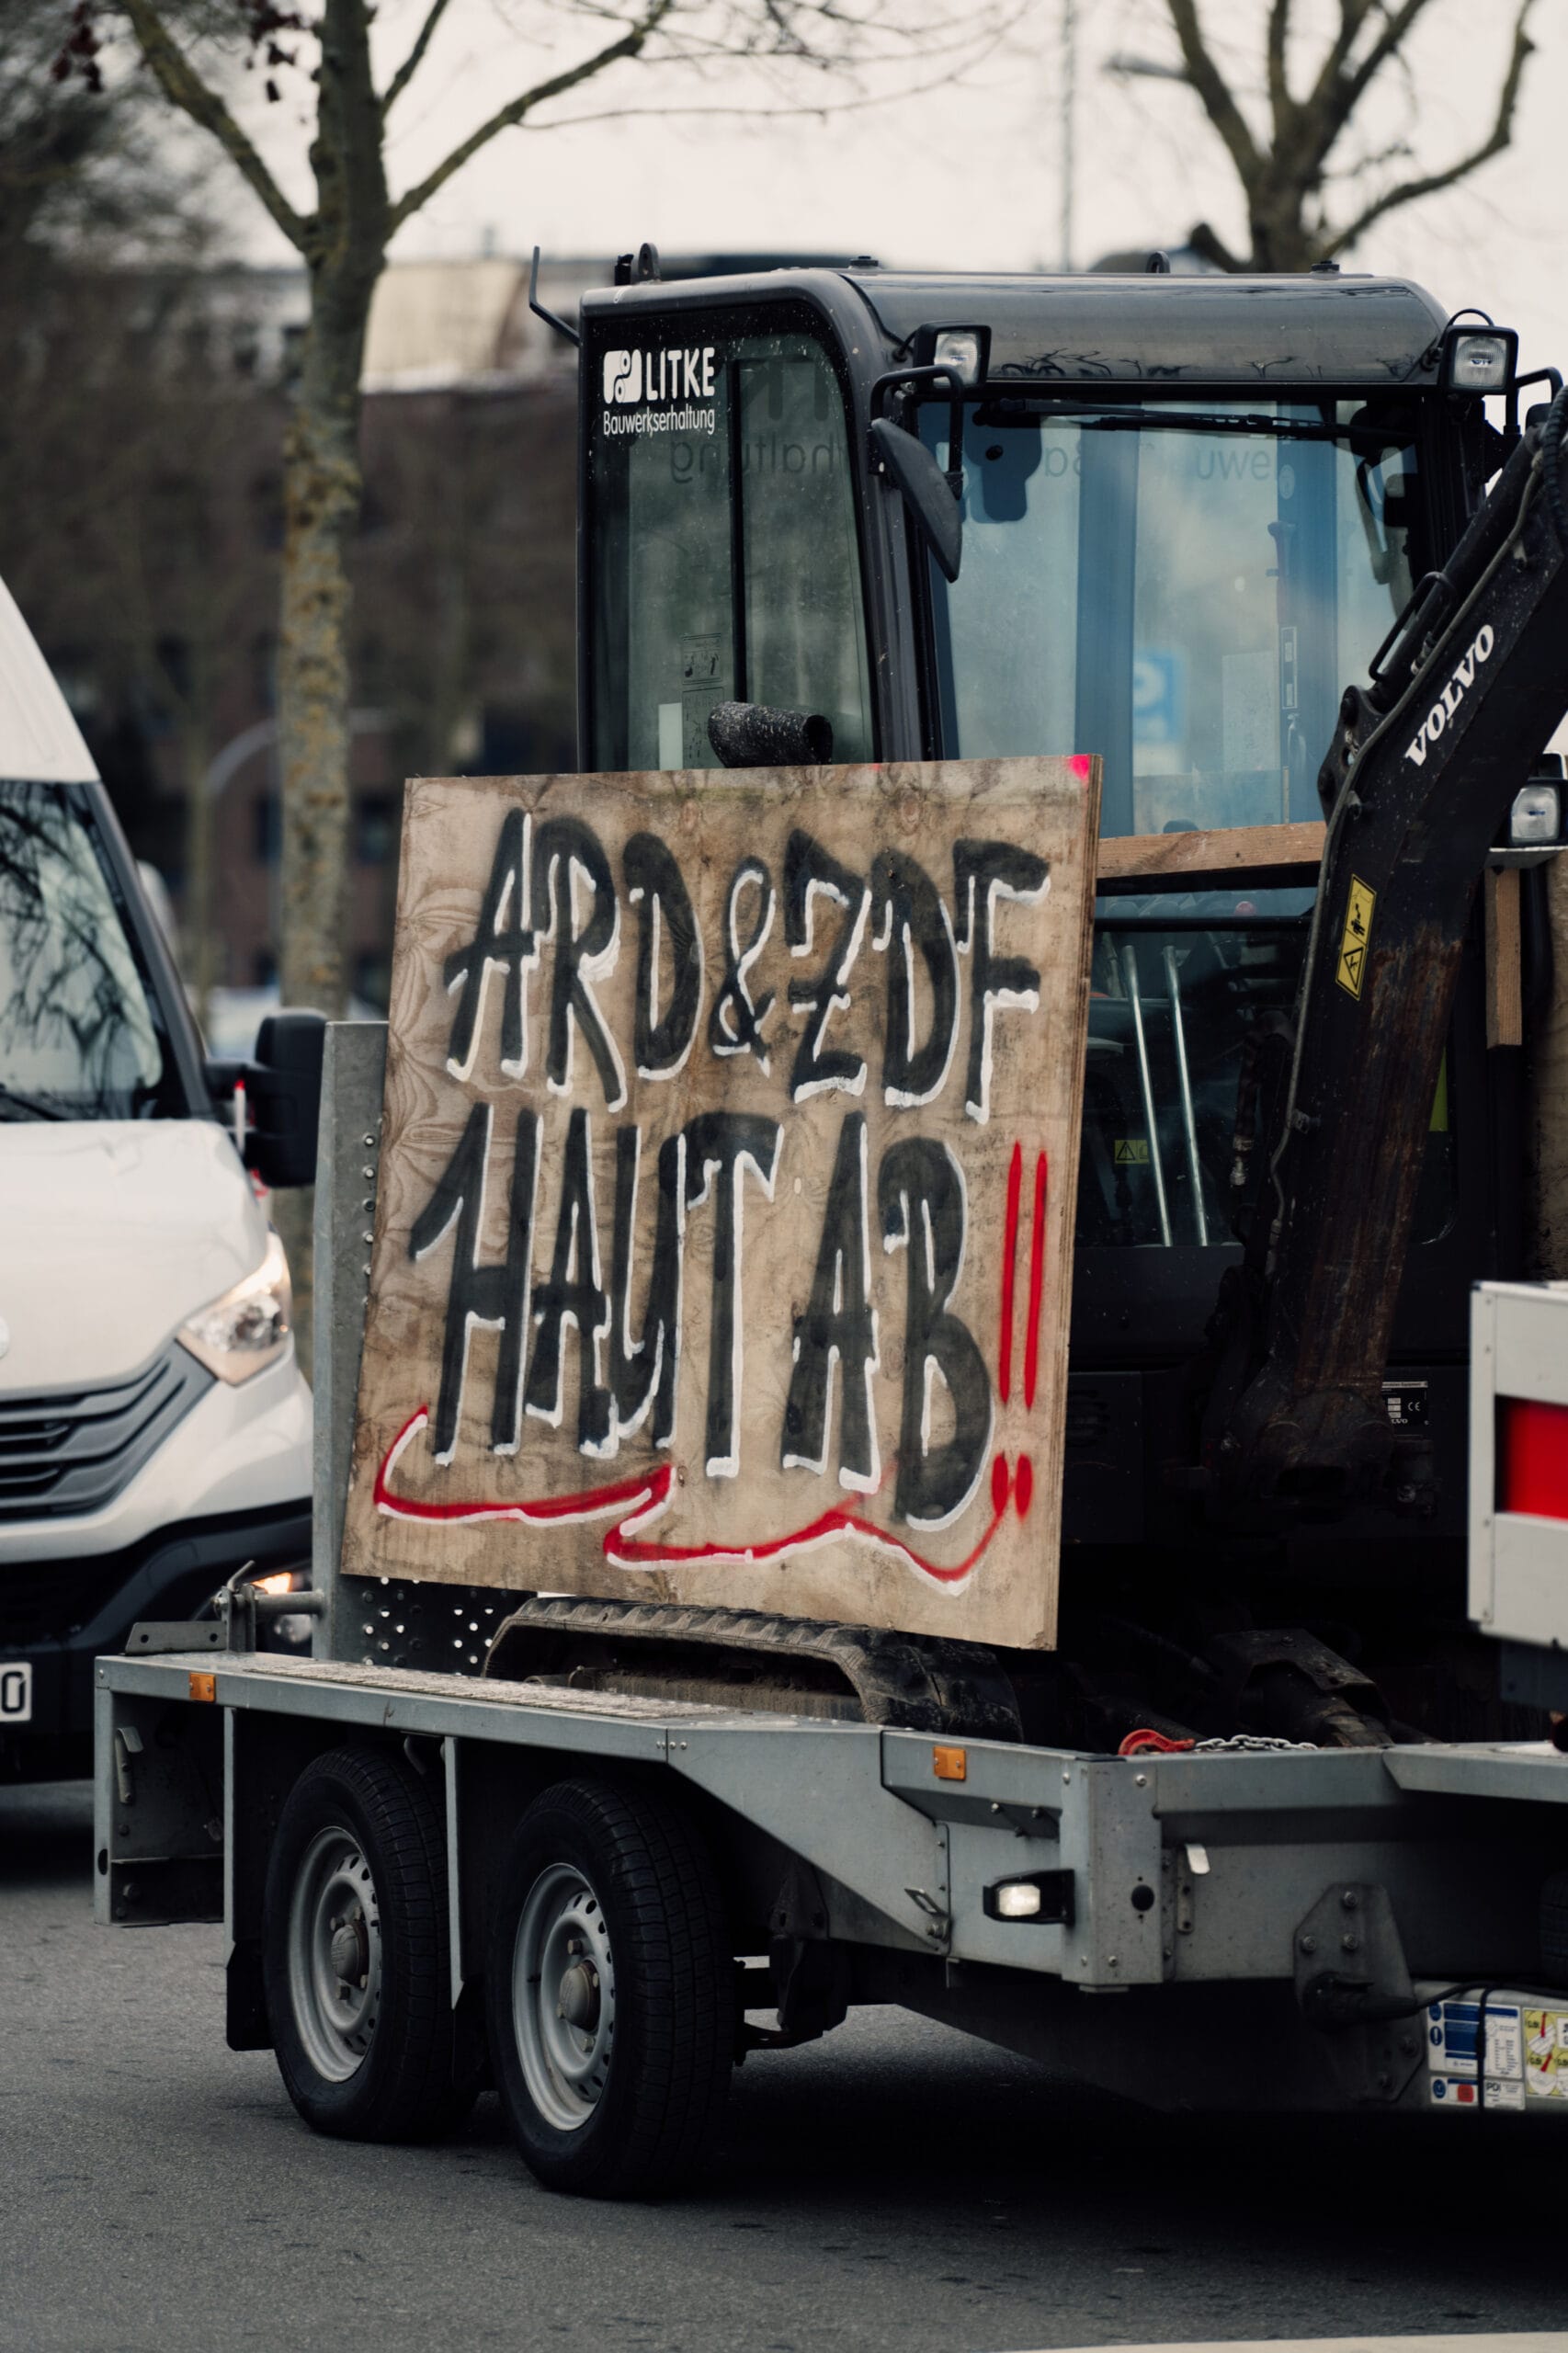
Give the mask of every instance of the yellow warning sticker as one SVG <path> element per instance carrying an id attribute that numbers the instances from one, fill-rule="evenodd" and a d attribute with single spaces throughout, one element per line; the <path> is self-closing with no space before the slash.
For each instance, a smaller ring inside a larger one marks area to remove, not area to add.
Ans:
<path id="1" fill-rule="evenodd" d="M 1524 2014 L 1526 2093 L 1532 2097 L 1568 2098 L 1568 2013 L 1526 2007 Z"/>
<path id="2" fill-rule="evenodd" d="M 1358 1001 L 1361 995 L 1376 894 L 1369 887 L 1352 874 L 1348 901 L 1335 975 L 1338 984 Z"/>
<path id="3" fill-rule="evenodd" d="M 1147 1140 L 1141 1138 L 1129 1139 L 1116 1139 L 1114 1142 L 1113 1165 L 1145 1165 L 1149 1164 L 1150 1153 Z"/>

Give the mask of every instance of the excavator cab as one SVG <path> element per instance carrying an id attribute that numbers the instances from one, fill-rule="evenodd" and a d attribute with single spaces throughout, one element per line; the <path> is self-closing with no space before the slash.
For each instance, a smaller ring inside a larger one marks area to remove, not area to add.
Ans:
<path id="1" fill-rule="evenodd" d="M 1066 1538 L 1096 1552 L 1211 1544 L 1182 1483 L 1187 1389 L 1225 1268 L 1238 1265 L 1264 1154 L 1237 1189 L 1235 1138 L 1262 1040 L 1289 1028 L 1309 938 L 1324 817 L 1317 782 L 1346 685 L 1361 681 L 1420 581 L 1441 564 L 1506 450 L 1480 395 L 1513 385 L 1512 338 L 1447 316 L 1419 288 L 1375 276 L 941 278 L 860 267 L 623 286 L 585 299 L 581 381 L 580 752 L 589 770 L 717 767 L 709 717 L 722 703 L 826 720 L 836 761 L 1093 752 L 1103 760 L 1102 853 L 1078 1206 L 1065 1499 Z M 1431 1112 L 1384 1395 L 1390 1420 L 1463 1461 L 1469 1285 L 1518 1270 L 1520 1051 L 1489 1015 L 1480 927 L 1467 955 Z M 1341 1566 L 1387 1560 L 1391 1540 L 1462 1557 L 1463 1483 L 1407 1539 L 1365 1512 L 1321 1532 Z"/>

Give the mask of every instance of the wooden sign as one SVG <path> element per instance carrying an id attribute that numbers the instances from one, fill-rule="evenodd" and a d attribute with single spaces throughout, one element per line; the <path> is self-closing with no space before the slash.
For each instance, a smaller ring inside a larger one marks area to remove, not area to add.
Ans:
<path id="1" fill-rule="evenodd" d="M 379 1199 L 343 1565 L 346 1573 L 743 1608 L 1015 1645 L 1049 1645 L 1054 1631 L 1070 1259 L 1085 1035 L 1099 778 L 1086 758 L 779 771 L 413 781 L 405 797 Z"/>

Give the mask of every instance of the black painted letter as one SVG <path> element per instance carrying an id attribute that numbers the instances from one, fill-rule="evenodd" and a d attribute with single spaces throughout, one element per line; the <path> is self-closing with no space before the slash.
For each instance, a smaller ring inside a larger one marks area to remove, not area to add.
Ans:
<path id="1" fill-rule="evenodd" d="M 546 1074 L 552 1092 L 571 1092 L 573 1062 L 572 1024 L 574 1018 L 594 1057 L 608 1109 L 620 1109 L 626 1099 L 625 1079 L 619 1054 L 591 992 L 591 981 L 613 971 L 619 947 L 619 909 L 611 870 L 602 847 L 589 827 L 575 818 L 555 817 L 538 826 L 532 862 L 532 899 L 540 937 L 553 939 L 554 949 Z M 592 889 L 592 906 L 582 931 L 575 930 L 574 870 L 583 875 Z"/>
<path id="2" fill-rule="evenodd" d="M 669 1447 L 675 1432 L 679 1358 L 686 1137 L 681 1132 L 665 1139 L 659 1150 L 654 1240 L 640 1340 L 631 1337 L 631 1292 L 641 1143 L 640 1130 L 628 1124 L 617 1130 L 617 1162 L 610 1300 L 609 1383 L 614 1402 L 618 1438 L 636 1432 L 652 1406 L 650 1438 L 655 1447 Z"/>
<path id="3" fill-rule="evenodd" d="M 771 1200 L 781 1131 L 778 1122 L 756 1115 L 719 1111 L 699 1114 L 687 1127 L 686 1202 L 688 1210 L 707 1200 L 711 1184 L 714 1212 L 705 1468 L 710 1477 L 738 1475 L 744 1360 L 744 1324 L 739 1311 L 744 1219 L 744 1178 L 749 1165 Z"/>
<path id="4" fill-rule="evenodd" d="M 888 994 L 883 1078 L 885 1101 L 895 1108 L 914 1108 L 931 1101 L 945 1083 L 956 1040 L 958 1022 L 958 986 L 956 957 L 950 920 L 937 888 L 919 864 L 903 852 L 888 849 L 878 854 L 871 873 L 873 945 L 888 955 Z M 914 951 L 917 947 L 924 961 L 932 999 L 931 1028 L 925 1044 L 915 1045 Z"/>
<path id="5" fill-rule="evenodd" d="M 452 1460 L 459 1427 L 470 1331 L 475 1324 L 501 1329 L 503 1334 L 493 1407 L 491 1445 L 496 1452 L 515 1452 L 517 1441 L 518 1401 L 528 1316 L 528 1279 L 537 1159 L 538 1117 L 528 1110 L 518 1114 L 504 1262 L 484 1267 L 477 1264 L 492 1119 L 490 1106 L 477 1102 L 472 1108 L 461 1137 L 430 1199 L 411 1228 L 408 1255 L 417 1260 L 433 1249 L 455 1221 L 457 1231 L 447 1302 L 435 1437 L 436 1458 L 445 1463 Z"/>
<path id="6" fill-rule="evenodd" d="M 471 1075 L 481 1039 L 486 988 L 492 969 L 504 973 L 501 1069 L 507 1076 L 521 1077 L 527 1064 L 526 973 L 538 963 L 538 949 L 527 905 L 530 822 L 528 813 L 514 807 L 504 818 L 475 934 L 470 944 L 447 957 L 443 975 L 449 994 L 460 984 L 461 994 L 449 1044 L 447 1064 L 453 1076 L 465 1080 Z"/>
<path id="7" fill-rule="evenodd" d="M 797 827 L 789 835 L 785 857 L 785 937 L 793 954 L 810 953 L 813 933 L 812 903 L 815 892 L 826 892 L 846 910 L 830 949 L 815 977 L 789 983 L 789 1002 L 815 1016 L 805 1027 L 790 1079 L 790 1098 L 797 1102 L 833 1087 L 858 1097 L 863 1090 L 867 1068 L 861 1056 L 842 1049 L 824 1049 L 824 1039 L 833 1013 L 849 1006 L 847 980 L 861 942 L 869 898 L 869 884 L 836 860 L 811 835 Z"/>
<path id="8" fill-rule="evenodd" d="M 1035 1010 L 1039 1004 L 1039 972 L 1023 959 L 993 954 L 994 906 L 998 896 L 1028 904 L 1038 904 L 1048 887 L 1049 863 L 1036 854 L 1005 842 L 964 839 L 954 845 L 955 901 L 958 912 L 958 946 L 971 955 L 971 1031 L 965 1108 L 980 1123 L 988 1121 L 993 1020 L 995 1007 Z"/>
<path id="9" fill-rule="evenodd" d="M 629 898 L 640 910 L 634 1030 L 634 1063 L 640 1078 L 659 1080 L 672 1077 L 683 1067 L 695 1035 L 702 990 L 702 949 L 692 905 L 676 859 L 667 846 L 655 835 L 640 831 L 627 842 L 622 860 Z M 662 1016 L 656 1011 L 662 981 L 661 945 L 667 936 L 673 983 L 669 1001 Z"/>
<path id="10" fill-rule="evenodd" d="M 537 1329 L 525 1400 L 528 1412 L 556 1427 L 563 1418 L 563 1327 L 570 1320 L 579 1337 L 578 1448 L 584 1453 L 600 1456 L 614 1450 L 609 1392 L 599 1378 L 599 1349 L 609 1318 L 609 1302 L 602 1283 L 593 1194 L 589 1118 L 583 1107 L 574 1107 L 568 1120 L 555 1245 L 550 1277 L 534 1287 L 531 1310 Z"/>
<path id="11" fill-rule="evenodd" d="M 807 1310 L 796 1319 L 793 1368 L 785 1413 L 781 1454 L 783 1468 L 802 1467 L 820 1473 L 825 1467 L 835 1362 L 839 1367 L 842 1389 L 838 1454 L 838 1481 L 843 1487 L 869 1494 L 879 1483 L 880 1467 L 871 1408 L 871 1381 L 878 1365 L 877 1318 L 871 1302 L 869 1234 L 867 1123 L 863 1113 L 850 1113 L 843 1122 L 824 1211 L 822 1239 Z"/>
<path id="12" fill-rule="evenodd" d="M 903 1410 L 894 1512 L 912 1525 L 928 1529 L 945 1526 L 968 1504 L 984 1467 L 994 1424 L 990 1377 L 972 1334 L 947 1305 L 959 1278 L 964 1251 L 966 1211 L 963 1180 L 957 1162 L 947 1146 L 928 1138 L 912 1138 L 893 1145 L 883 1156 L 879 1174 L 879 1211 L 885 1249 L 906 1248 L 907 1271 Z M 949 1392 L 954 1424 L 951 1437 L 942 1445 L 931 1445 L 931 1412 L 937 1378 Z"/>

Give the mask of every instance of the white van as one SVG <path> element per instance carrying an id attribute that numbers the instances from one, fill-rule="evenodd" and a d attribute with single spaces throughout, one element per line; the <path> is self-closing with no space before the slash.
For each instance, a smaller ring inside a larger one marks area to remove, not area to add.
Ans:
<path id="1" fill-rule="evenodd" d="M 51 1779 L 90 1770 L 93 1658 L 121 1648 L 133 1620 L 188 1618 L 245 1563 L 277 1574 L 307 1562 L 310 1545 L 310 1398 L 294 1357 L 288 1271 L 215 1092 L 233 1091 L 238 1066 L 205 1063 L 171 958 L 85 743 L 13 600 L 0 584 L 0 1778 Z"/>

